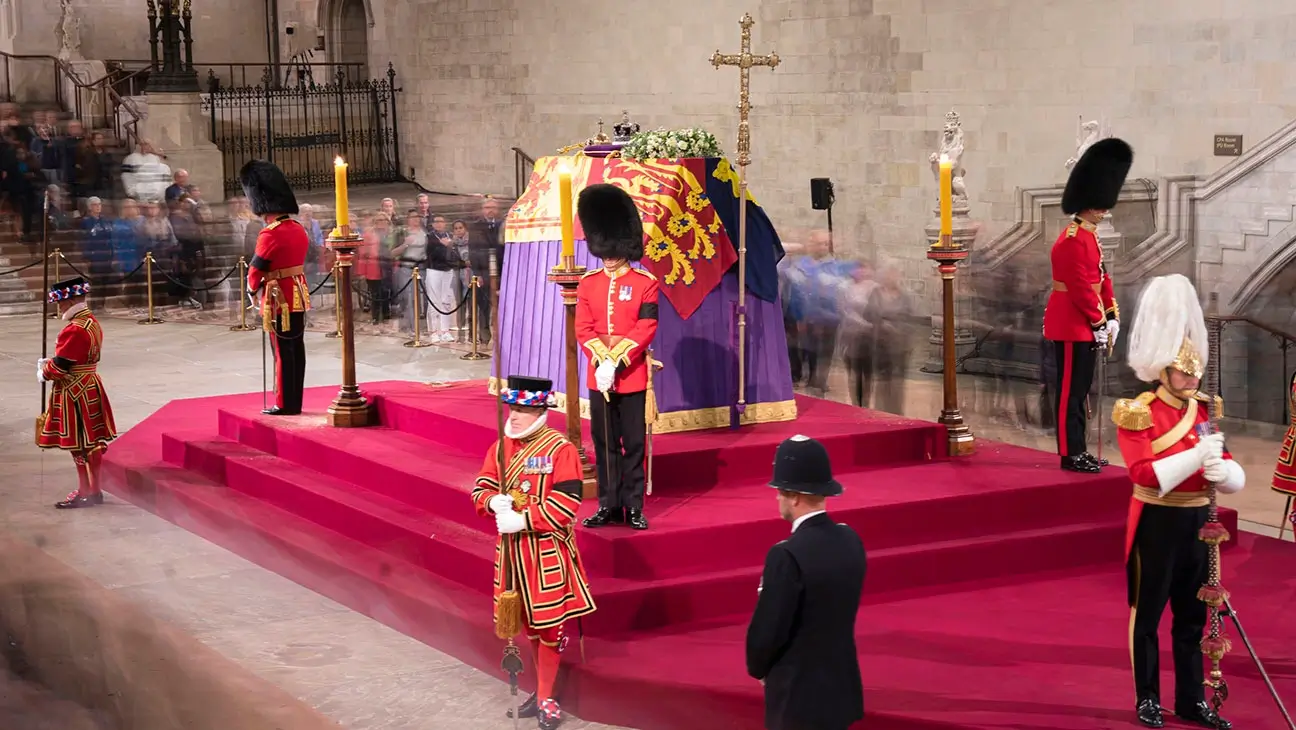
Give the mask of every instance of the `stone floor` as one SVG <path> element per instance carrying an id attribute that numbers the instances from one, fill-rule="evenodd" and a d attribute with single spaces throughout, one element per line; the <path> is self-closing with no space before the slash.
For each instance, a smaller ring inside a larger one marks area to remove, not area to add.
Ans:
<path id="1" fill-rule="evenodd" d="M 48 507 L 75 486 L 75 473 L 66 455 L 42 452 L 30 446 L 32 424 L 40 404 L 33 366 L 40 349 L 40 322 L 32 318 L 0 319 L 0 435 L 6 445 L 0 467 L 9 478 L 0 481 L 0 527 L 35 544 L 114 591 L 131 598 L 354 730 L 415 730 L 424 729 L 489 730 L 513 727 L 502 715 L 507 701 L 503 683 L 242 559 L 148 513 L 115 501 L 105 508 L 62 514 Z M 261 335 L 257 332 L 231 332 L 226 325 L 175 322 L 143 327 L 130 318 L 106 319 L 107 354 L 101 370 L 112 397 L 119 427 L 126 430 L 171 399 L 253 391 L 261 388 Z M 443 381 L 486 377 L 489 364 L 460 360 L 463 347 L 404 348 L 404 337 L 375 335 L 361 338 L 357 347 L 359 380 L 400 379 Z M 1271 438 L 1233 437 L 1229 445 L 1252 476 L 1252 487 L 1228 503 L 1242 511 L 1245 528 L 1273 534 L 1283 502 L 1266 487 L 1278 446 Z M 1050 435 L 974 411 L 978 382 L 964 382 L 969 419 L 978 436 L 1051 449 Z M 310 360 L 307 385 L 335 384 L 340 376 L 338 343 L 315 331 L 307 335 Z M 907 414 L 934 419 L 940 404 L 939 379 L 916 374 L 903 384 Z M 835 373 L 829 395 L 845 393 L 844 375 Z M 572 721 L 572 729 L 606 727 Z M 80 719 L 70 719 L 58 727 L 76 728 Z"/>

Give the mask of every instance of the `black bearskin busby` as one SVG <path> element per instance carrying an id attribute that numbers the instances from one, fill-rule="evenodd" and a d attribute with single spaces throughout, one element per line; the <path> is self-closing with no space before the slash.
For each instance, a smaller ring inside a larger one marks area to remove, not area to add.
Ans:
<path id="1" fill-rule="evenodd" d="M 280 214 L 295 215 L 299 213 L 299 206 L 292 188 L 282 171 L 274 164 L 261 160 L 252 160 L 244 165 L 239 174 L 239 181 L 248 200 L 253 213 L 259 216 Z"/>
<path id="2" fill-rule="evenodd" d="M 644 255 L 644 229 L 641 215 L 631 197 L 619 187 L 611 184 L 595 184 L 584 188 L 578 196 L 577 211 L 590 254 L 601 259 L 614 259 L 623 258 L 629 261 L 639 261 Z"/>
<path id="3" fill-rule="evenodd" d="M 1115 207 L 1133 161 L 1133 151 L 1129 144 L 1117 138 L 1107 138 L 1094 143 L 1082 156 L 1072 169 L 1064 190 L 1061 207 L 1065 214 L 1074 215 L 1086 210 L 1109 210 Z"/>

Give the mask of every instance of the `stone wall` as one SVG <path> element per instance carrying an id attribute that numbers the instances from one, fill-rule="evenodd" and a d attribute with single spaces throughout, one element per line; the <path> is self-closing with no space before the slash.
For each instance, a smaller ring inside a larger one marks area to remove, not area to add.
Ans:
<path id="1" fill-rule="evenodd" d="M 220 2 L 193 2 L 195 63 L 247 62 L 264 63 L 267 57 L 265 0 L 220 0 Z M 80 21 L 81 51 L 85 58 L 100 60 L 121 59 L 132 60 L 147 60 L 150 56 L 147 11 L 142 0 L 69 0 Z M 49 25 L 51 35 L 59 16 L 59 0 L 42 0 L 47 17 L 38 22 Z M 37 5 L 33 0 L 10 0 L 23 5 Z"/>
<path id="2" fill-rule="evenodd" d="M 808 178 L 828 175 L 837 182 L 836 222 L 844 248 L 901 258 L 910 278 L 930 279 L 929 266 L 921 260 L 922 234 L 934 188 L 926 161 L 948 109 L 963 114 L 972 215 L 986 221 L 985 235 L 993 236 L 1012 222 L 1015 187 L 1060 181 L 1078 116 L 1103 117 L 1138 149 L 1134 177 L 1212 172 L 1223 159 L 1213 157 L 1213 133 L 1243 134 L 1250 143 L 1280 127 L 1296 110 L 1286 93 L 1285 45 L 1296 29 L 1296 11 L 1265 0 L 1210 2 L 1094 0 L 1077 19 L 1074 3 L 1063 0 L 967 3 L 956 0 L 720 0 L 708 3 L 664 0 L 648 12 L 591 0 L 544 4 L 505 0 L 371 0 L 370 66 L 395 62 L 407 93 L 401 117 L 404 154 L 425 185 L 460 191 L 504 191 L 511 186 L 513 144 L 536 156 L 590 135 L 597 116 L 613 117 L 624 107 L 645 126 L 706 125 L 731 145 L 736 125 L 737 72 L 708 67 L 712 50 L 737 51 L 739 16 L 748 9 L 756 16 L 755 51 L 777 50 L 784 62 L 777 71 L 753 70 L 754 191 L 784 230 L 823 223 L 809 205 Z M 313 0 L 294 0 L 295 13 L 319 17 Z"/>

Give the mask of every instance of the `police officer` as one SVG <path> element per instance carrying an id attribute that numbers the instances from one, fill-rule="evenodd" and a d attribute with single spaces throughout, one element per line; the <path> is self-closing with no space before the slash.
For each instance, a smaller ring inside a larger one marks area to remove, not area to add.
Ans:
<path id="1" fill-rule="evenodd" d="M 854 634 L 866 567 L 865 551 L 859 536 L 848 526 L 835 523 L 825 511 L 825 498 L 841 495 L 843 488 L 833 477 L 826 449 L 813 438 L 797 435 L 783 442 L 777 449 L 771 486 L 775 488 L 781 517 L 792 524 L 792 535 L 769 550 L 760 584 L 758 602 L 746 636 L 747 673 L 764 684 L 767 730 L 843 730 L 863 717 L 863 692 Z"/>

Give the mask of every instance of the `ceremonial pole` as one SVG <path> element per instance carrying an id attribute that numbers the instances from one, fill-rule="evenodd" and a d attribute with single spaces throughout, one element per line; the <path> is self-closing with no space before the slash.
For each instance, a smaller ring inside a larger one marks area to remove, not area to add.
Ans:
<path id="1" fill-rule="evenodd" d="M 749 14 L 745 14 L 740 21 L 741 33 L 740 54 L 722 54 L 718 49 L 711 58 L 711 64 L 717 69 L 723 66 L 735 66 L 740 69 L 739 122 L 737 145 L 737 158 L 739 186 L 738 277 L 739 299 L 737 310 L 738 348 L 738 389 L 736 410 L 739 417 L 745 412 L 747 299 L 746 278 L 747 207 L 748 189 L 746 169 L 750 161 L 750 69 L 755 66 L 766 66 L 774 70 L 781 62 L 776 52 L 763 56 L 754 56 L 751 52 L 752 28 L 755 22 Z"/>
<path id="2" fill-rule="evenodd" d="M 361 237 L 353 232 L 349 224 L 349 206 L 347 180 L 347 164 L 339 156 L 335 161 L 336 226 L 327 239 L 327 246 L 335 252 L 338 277 L 335 282 L 335 294 L 339 299 L 339 313 L 338 330 L 341 334 L 342 346 L 342 382 L 339 393 L 328 409 L 328 423 L 335 427 L 361 427 L 373 424 L 373 408 L 360 392 L 356 381 L 354 329 L 352 295 L 352 273 L 356 251 L 362 241 Z"/>
<path id="3" fill-rule="evenodd" d="M 548 273 L 547 280 L 560 287 L 565 317 L 564 350 L 565 372 L 565 414 L 566 437 L 577 447 L 581 464 L 584 497 L 597 496 L 597 483 L 594 469 L 583 446 L 580 415 L 579 348 L 576 333 L 576 310 L 578 285 L 587 268 L 575 264 L 572 170 L 569 160 L 564 157 L 558 159 L 561 236 L 560 262 Z M 500 378 L 504 374 L 496 372 Z"/>
<path id="4" fill-rule="evenodd" d="M 955 456 L 968 455 L 974 451 L 974 438 L 963 418 L 958 404 L 955 337 L 955 278 L 957 271 L 957 263 L 967 258 L 969 250 L 953 238 L 952 214 L 953 210 L 953 161 L 942 154 L 939 158 L 939 214 L 940 224 L 939 237 L 929 248 L 927 257 L 936 263 L 942 282 L 942 314 L 943 408 L 938 421 L 947 428 L 948 454 Z"/>

